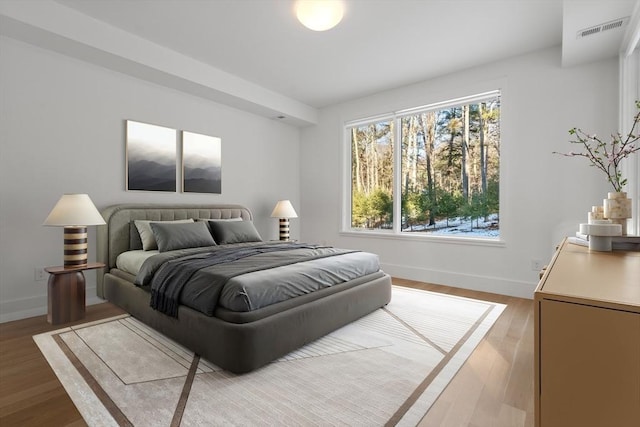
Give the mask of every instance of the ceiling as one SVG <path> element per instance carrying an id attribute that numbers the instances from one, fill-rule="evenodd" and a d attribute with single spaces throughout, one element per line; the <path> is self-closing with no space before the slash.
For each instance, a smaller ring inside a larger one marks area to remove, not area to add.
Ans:
<path id="1" fill-rule="evenodd" d="M 293 0 L 179 0 L 147 1 L 111 0 L 107 1 L 57 0 L 62 4 L 98 19 L 316 108 L 419 81 L 503 58 L 560 44 L 562 37 L 562 0 L 475 0 L 467 1 L 373 0 L 346 0 L 346 15 L 338 26 L 326 32 L 309 31 L 298 22 L 293 11 Z"/>
<path id="2" fill-rule="evenodd" d="M 89 18 L 84 33 L 64 34 L 61 40 L 73 38 L 85 45 L 92 45 L 91 21 L 137 37 L 123 44 L 122 49 L 143 48 L 142 40 L 167 49 L 194 60 L 193 65 L 204 65 L 213 73 L 219 72 L 233 76 L 251 86 L 254 92 L 260 88 L 302 105 L 315 109 L 518 55 L 563 44 L 563 65 L 572 65 L 616 55 L 625 29 L 609 32 L 606 42 L 594 43 L 598 35 L 587 41 L 576 40 L 576 30 L 631 14 L 638 0 L 346 0 L 346 15 L 337 27 L 325 32 L 309 31 L 295 19 L 292 0 L 57 0 L 38 0 L 31 3 L 32 15 L 36 4 L 48 5 L 41 9 L 43 14 L 55 15 L 51 11 Z M 31 20 L 7 6 L 15 0 L 0 0 L 0 18 L 4 13 L 13 24 L 21 20 L 30 24 L 20 30 L 6 31 L 12 37 L 29 31 L 25 29 L 52 24 L 32 16 Z M 90 59 L 106 49 L 101 47 L 85 57 Z M 285 108 L 270 107 L 267 116 Z M 55 33 L 55 29 L 47 28 L 48 34 Z"/>

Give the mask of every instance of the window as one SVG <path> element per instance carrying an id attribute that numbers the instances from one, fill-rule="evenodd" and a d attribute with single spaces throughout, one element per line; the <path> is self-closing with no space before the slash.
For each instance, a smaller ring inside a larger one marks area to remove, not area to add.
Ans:
<path id="1" fill-rule="evenodd" d="M 467 237 L 499 238 L 500 101 L 500 94 L 496 91 L 479 95 L 399 112 L 378 118 L 363 120 L 346 125 L 347 142 L 350 146 L 350 172 L 349 229 L 353 231 L 379 231 L 396 234 L 451 235 Z"/>
<path id="2" fill-rule="evenodd" d="M 352 180 L 352 193 L 351 228 L 378 229 L 391 228 L 393 216 L 394 152 L 394 120 L 383 120 L 364 125 L 350 128 L 352 153 L 352 168 L 351 172 Z"/>

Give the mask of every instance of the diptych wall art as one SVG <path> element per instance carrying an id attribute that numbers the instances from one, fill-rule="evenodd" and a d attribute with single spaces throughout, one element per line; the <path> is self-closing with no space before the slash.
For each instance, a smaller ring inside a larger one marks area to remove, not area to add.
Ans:
<path id="1" fill-rule="evenodd" d="M 182 175 L 183 181 L 182 192 L 211 193 L 221 194 L 221 140 L 220 138 L 184 131 L 182 133 Z"/>
<path id="2" fill-rule="evenodd" d="M 126 119 L 126 190 L 134 190 L 175 192 L 177 182 L 176 177 L 178 157 L 177 140 L 178 130 L 134 121 Z M 182 192 L 188 192 L 221 194 L 221 138 L 189 132 L 182 130 Z"/>
<path id="3" fill-rule="evenodd" d="M 176 149 L 177 131 L 170 128 L 127 120 L 126 125 L 126 186 L 127 190 L 166 191 L 175 193 L 176 187 L 176 172 L 177 154 Z"/>

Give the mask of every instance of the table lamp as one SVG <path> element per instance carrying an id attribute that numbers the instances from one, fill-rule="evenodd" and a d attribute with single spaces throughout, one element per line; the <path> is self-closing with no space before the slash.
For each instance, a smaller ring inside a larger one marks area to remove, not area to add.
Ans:
<path id="1" fill-rule="evenodd" d="M 87 266 L 87 261 L 88 257 L 87 250 L 87 226 L 94 225 L 101 225 L 106 224 L 104 220 L 87 194 L 64 194 L 58 201 L 42 225 L 49 226 L 57 226 L 64 227 L 64 268 L 75 268 Z"/>
<path id="2" fill-rule="evenodd" d="M 277 203 L 270 217 L 279 218 L 279 239 L 282 241 L 289 241 L 289 218 L 297 218 L 297 215 L 290 201 L 288 200 L 281 200 L 277 202 Z"/>

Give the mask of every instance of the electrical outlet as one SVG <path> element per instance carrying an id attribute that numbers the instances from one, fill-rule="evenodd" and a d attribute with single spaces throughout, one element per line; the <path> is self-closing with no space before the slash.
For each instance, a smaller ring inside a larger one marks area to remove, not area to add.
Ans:
<path id="1" fill-rule="evenodd" d="M 34 277 L 35 281 L 42 281 L 47 280 L 48 276 L 48 273 L 41 267 L 36 267 L 34 270 Z"/>
<path id="2" fill-rule="evenodd" d="M 531 270 L 535 271 L 539 271 L 543 268 L 542 261 L 538 259 L 532 259 L 531 262 Z"/>

